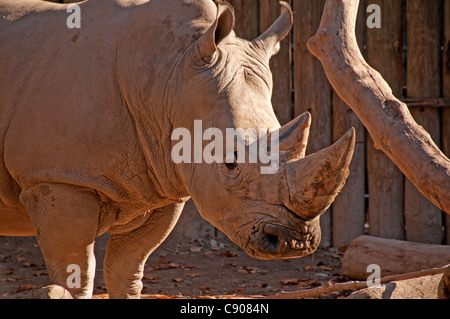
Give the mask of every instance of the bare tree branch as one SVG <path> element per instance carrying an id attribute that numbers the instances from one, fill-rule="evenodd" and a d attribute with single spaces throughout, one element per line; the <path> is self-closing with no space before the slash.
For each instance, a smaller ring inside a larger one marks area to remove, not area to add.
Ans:
<path id="1" fill-rule="evenodd" d="M 390 87 L 378 72 L 369 66 L 364 59 L 357 44 L 355 33 L 355 26 L 359 0 L 327 0 L 319 29 L 314 37 L 309 40 L 308 49 L 321 61 L 326 74 L 331 84 L 342 99 L 351 107 L 370 133 L 375 144 L 375 148 L 382 150 L 399 168 L 416 187 L 423 194 L 432 202 L 446 213 L 450 214 L 450 161 L 435 144 L 428 133 L 414 121 L 406 105 L 394 96 Z"/>

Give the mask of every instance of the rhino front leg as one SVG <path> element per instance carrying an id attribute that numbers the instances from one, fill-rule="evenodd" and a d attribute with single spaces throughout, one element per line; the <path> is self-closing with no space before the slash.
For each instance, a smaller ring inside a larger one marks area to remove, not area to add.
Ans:
<path id="1" fill-rule="evenodd" d="M 97 234 L 99 207 L 99 198 L 90 190 L 76 186 L 54 183 L 41 183 L 29 188 L 24 189 L 20 196 L 21 203 L 27 208 L 30 215 L 41 251 L 45 260 L 51 283 L 61 286 L 68 290 L 74 298 L 92 298 L 93 282 L 95 271 L 95 259 L 93 251 L 94 240 Z"/>
<path id="2" fill-rule="evenodd" d="M 110 298 L 118 299 L 129 298 L 140 298 L 140 294 L 142 289 L 142 282 L 143 272 L 146 261 L 149 256 L 168 236 L 178 220 L 185 203 L 176 203 L 156 209 L 148 213 L 148 217 L 140 227 L 124 232 L 117 232 L 110 229 L 111 235 L 107 247 L 104 263 L 104 280 Z"/>

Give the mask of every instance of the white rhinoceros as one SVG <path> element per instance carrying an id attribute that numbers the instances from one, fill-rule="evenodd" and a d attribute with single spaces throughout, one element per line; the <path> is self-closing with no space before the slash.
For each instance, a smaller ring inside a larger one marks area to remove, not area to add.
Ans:
<path id="1" fill-rule="evenodd" d="M 269 60 L 292 25 L 292 14 L 288 5 L 282 3 L 282 13 L 269 29 L 256 39 L 248 41 L 236 37 L 233 31 L 234 15 L 231 7 L 208 0 L 89 0 L 80 4 L 81 28 L 70 28 L 68 6 L 33 0 L 0 0 L 0 236 L 37 236 L 52 283 L 66 287 L 75 298 L 88 298 L 92 296 L 95 261 L 93 250 L 95 238 L 108 231 L 110 235 L 104 262 L 104 279 L 110 298 L 140 297 L 144 264 L 149 256 L 168 235 L 177 221 L 185 202 L 191 197 L 204 218 L 220 229 L 251 256 L 263 259 L 300 257 L 312 253 L 320 242 L 319 215 L 327 209 L 345 182 L 354 146 L 354 131 L 350 130 L 343 138 L 329 148 L 305 157 L 305 151 L 311 119 L 307 112 L 281 128 L 271 105 L 272 83 Z M 195 120 L 201 120 L 203 127 L 213 127 L 224 131 L 228 128 L 267 128 L 268 135 L 278 133 L 279 165 L 275 174 L 260 174 L 263 163 L 197 162 L 175 162 L 170 154 L 173 146 L 172 132 L 179 127 L 192 132 Z M 80 270 L 80 285 L 68 284 L 67 278 L 75 266 Z"/>

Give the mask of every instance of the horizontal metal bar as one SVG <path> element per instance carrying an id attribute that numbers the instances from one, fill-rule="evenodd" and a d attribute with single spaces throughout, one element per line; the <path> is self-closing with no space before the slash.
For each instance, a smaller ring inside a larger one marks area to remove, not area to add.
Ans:
<path id="1" fill-rule="evenodd" d="M 450 98 L 443 98 L 423 99 L 413 99 L 408 98 L 404 99 L 401 99 L 402 102 L 406 103 L 409 108 L 416 107 L 439 107 L 437 108 L 444 107 L 450 107 Z"/>

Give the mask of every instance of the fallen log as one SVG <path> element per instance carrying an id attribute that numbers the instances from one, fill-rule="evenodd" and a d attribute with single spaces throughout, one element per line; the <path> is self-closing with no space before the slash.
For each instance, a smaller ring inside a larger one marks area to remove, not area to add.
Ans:
<path id="1" fill-rule="evenodd" d="M 435 144 L 428 133 L 414 121 L 406 105 L 394 96 L 390 87 L 378 72 L 369 66 L 364 59 L 358 47 L 355 34 L 355 27 L 359 0 L 327 0 L 320 25 L 316 35 L 307 42 L 308 50 L 320 60 L 330 83 L 341 98 L 355 113 L 367 129 L 373 139 L 375 148 L 383 151 L 397 166 L 422 194 L 446 213 L 450 215 L 450 161 Z"/>
<path id="2" fill-rule="evenodd" d="M 378 286 L 366 288 L 354 291 L 344 298 L 347 299 L 440 299 L 438 295 L 438 287 L 443 276 L 441 273 L 436 275 L 431 275 L 415 278 L 391 282 L 382 284 L 378 287 Z"/>
<path id="3" fill-rule="evenodd" d="M 440 283 L 438 287 L 438 295 L 439 299 L 450 299 L 450 267 L 448 267 L 445 271 Z"/>
<path id="4" fill-rule="evenodd" d="M 269 297 L 269 299 L 293 299 L 314 298 L 324 294 L 328 294 L 348 290 L 359 290 L 368 287 L 367 281 L 351 281 L 343 283 L 337 283 L 332 285 L 326 286 L 321 286 L 316 288 L 304 290 L 295 291 L 291 292 L 281 292 Z M 430 269 L 428 269 L 410 273 L 395 275 L 388 276 L 380 278 L 380 284 L 390 283 L 390 282 L 406 280 L 425 276 L 429 276 L 433 275 L 442 274 L 448 269 L 449 265 L 444 266 L 446 267 L 441 267 Z"/>
<path id="5" fill-rule="evenodd" d="M 442 245 L 423 244 L 398 240 L 380 238 L 369 236 L 361 236 L 352 241 L 346 250 L 342 262 L 342 271 L 343 275 L 351 279 L 366 280 L 371 273 L 367 271 L 367 267 L 372 264 L 379 265 L 382 277 L 391 275 L 417 271 L 424 269 L 439 267 L 450 264 L 450 246 Z"/>

